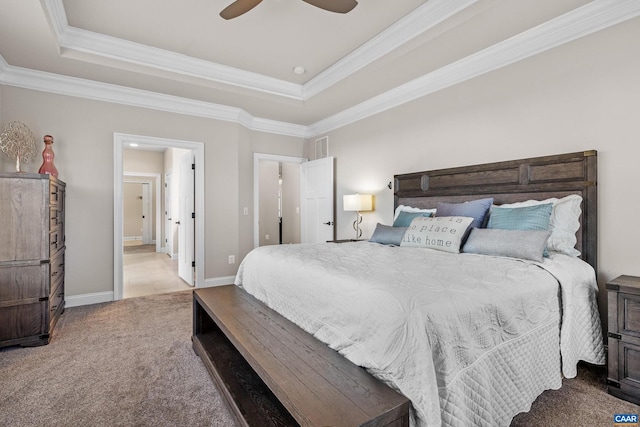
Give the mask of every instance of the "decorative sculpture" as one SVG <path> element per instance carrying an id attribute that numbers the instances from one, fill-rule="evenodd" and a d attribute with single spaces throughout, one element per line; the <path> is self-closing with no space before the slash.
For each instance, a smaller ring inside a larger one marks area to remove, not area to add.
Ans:
<path id="1" fill-rule="evenodd" d="M 23 123 L 16 121 L 12 121 L 6 125 L 4 130 L 0 136 L 0 150 L 9 157 L 16 159 L 16 172 L 21 172 L 21 163 L 28 163 L 35 157 L 36 151 L 34 136 L 28 127 Z"/>
<path id="2" fill-rule="evenodd" d="M 58 177 L 58 172 L 53 162 L 54 158 L 54 153 L 52 147 L 53 141 L 53 137 L 50 135 L 44 135 L 44 141 L 45 147 L 42 154 L 43 162 L 38 172 L 38 173 L 43 174 L 49 174 L 55 177 Z"/>

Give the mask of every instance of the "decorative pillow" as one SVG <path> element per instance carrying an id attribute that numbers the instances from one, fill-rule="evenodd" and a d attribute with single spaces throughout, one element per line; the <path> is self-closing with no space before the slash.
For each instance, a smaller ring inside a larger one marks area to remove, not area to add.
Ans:
<path id="1" fill-rule="evenodd" d="M 430 209 L 417 208 L 403 205 L 399 205 L 395 210 L 394 215 L 394 221 L 396 220 L 400 212 L 429 212 L 434 216 L 436 212 L 436 208 Z"/>
<path id="2" fill-rule="evenodd" d="M 548 230 L 550 217 L 552 208 L 552 203 L 521 207 L 494 207 L 491 212 L 487 228 L 494 229 L 519 230 Z"/>
<path id="3" fill-rule="evenodd" d="M 404 234 L 400 246 L 417 247 L 422 247 L 455 253 L 459 253 L 462 239 L 467 229 L 473 220 L 471 217 L 460 217 L 455 216 L 451 217 L 415 217 Z"/>
<path id="4" fill-rule="evenodd" d="M 502 205 L 499 207 L 521 207 L 552 203 L 553 207 L 550 219 L 549 226 L 551 233 L 546 247 L 550 250 L 566 254 L 570 256 L 580 256 L 580 252 L 575 247 L 577 242 L 576 233 L 580 226 L 581 204 L 583 200 L 581 196 L 577 195 L 570 195 L 559 199 L 553 198 L 540 201 L 534 200 Z"/>
<path id="5" fill-rule="evenodd" d="M 436 216 L 455 216 L 472 217 L 473 219 L 470 227 L 480 228 L 484 226 L 486 217 L 493 202 L 493 197 L 460 203 L 446 203 L 438 202 L 436 208 Z"/>
<path id="6" fill-rule="evenodd" d="M 403 236 L 408 227 L 396 227 L 388 226 L 378 223 L 374 231 L 372 236 L 369 241 L 386 245 L 393 245 L 400 246 Z"/>
<path id="7" fill-rule="evenodd" d="M 401 211 L 397 217 L 394 221 L 393 226 L 396 227 L 408 227 L 413 219 L 417 217 L 429 217 L 433 216 L 431 212 L 411 212 Z"/>
<path id="8" fill-rule="evenodd" d="M 509 257 L 536 261 L 542 262 L 545 248 L 551 231 L 547 230 L 525 230 L 487 229 L 473 228 L 463 248 L 463 252 L 470 253 Z"/>

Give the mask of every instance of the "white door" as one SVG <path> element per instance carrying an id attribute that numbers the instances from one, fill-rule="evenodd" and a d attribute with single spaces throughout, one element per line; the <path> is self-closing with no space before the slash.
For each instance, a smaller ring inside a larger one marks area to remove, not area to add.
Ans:
<path id="1" fill-rule="evenodd" d="M 172 178 L 171 171 L 165 175 L 165 252 L 171 257 L 173 257 L 173 238 L 174 226 L 172 218 L 171 210 L 172 190 Z"/>
<path id="2" fill-rule="evenodd" d="M 190 151 L 182 157 L 180 163 L 180 187 L 178 199 L 179 199 L 179 217 L 178 221 L 179 257 L 178 272 L 180 277 L 192 287 L 194 284 L 193 262 L 194 260 L 194 238 L 195 222 L 193 216 L 195 215 L 194 198 L 194 171 L 192 168 L 193 160 L 193 156 Z"/>
<path id="3" fill-rule="evenodd" d="M 301 243 L 319 243 L 334 240 L 334 157 L 328 157 L 307 162 L 301 164 L 300 186 L 301 190 Z"/>
<path id="4" fill-rule="evenodd" d="M 151 204 L 151 185 L 148 183 L 143 183 L 142 186 L 142 238 L 143 244 L 152 244 L 152 218 L 151 211 L 152 213 Z"/>

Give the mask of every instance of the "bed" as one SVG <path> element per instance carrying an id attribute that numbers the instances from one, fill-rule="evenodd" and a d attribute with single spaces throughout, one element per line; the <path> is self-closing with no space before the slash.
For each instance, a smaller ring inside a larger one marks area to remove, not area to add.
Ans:
<path id="1" fill-rule="evenodd" d="M 490 217 L 497 224 L 504 213 L 549 209 L 551 222 L 565 202 L 577 205 L 582 215 L 575 218 L 572 247 L 562 249 L 565 243 L 552 244 L 553 231 L 543 235 L 546 255 L 525 260 L 508 252 L 523 245 L 504 241 L 504 230 L 484 240 L 465 232 L 465 223 L 456 229 L 461 249 L 473 240 L 476 253 L 457 253 L 457 249 L 433 248 L 449 241 L 405 229 L 399 245 L 361 242 L 268 246 L 255 249 L 241 262 L 235 284 L 411 400 L 410 422 L 417 426 L 507 425 L 516 414 L 526 410 L 543 390 L 560 388 L 562 377 L 575 377 L 578 361 L 604 365 L 604 347 L 597 306 L 596 259 L 597 152 L 582 152 L 407 174 L 395 175 L 395 214 L 424 212 L 437 207 L 442 211 L 462 208 L 462 212 L 479 200 L 491 200 Z M 409 225 L 428 225 L 453 234 L 454 225 L 435 222 L 437 218 L 468 218 L 463 215 L 423 216 Z M 542 230 L 524 234 L 541 240 Z M 497 245 L 508 253 L 492 253 Z M 381 231 L 398 233 L 379 224 Z M 493 244 L 496 235 L 503 239 L 499 245 Z M 428 247 L 407 242 L 417 239 Z M 560 218 L 555 217 L 555 226 L 559 230 Z"/>

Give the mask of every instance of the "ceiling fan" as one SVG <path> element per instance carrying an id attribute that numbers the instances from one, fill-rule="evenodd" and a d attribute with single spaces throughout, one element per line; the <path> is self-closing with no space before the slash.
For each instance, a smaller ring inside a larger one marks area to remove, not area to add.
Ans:
<path id="1" fill-rule="evenodd" d="M 346 13 L 350 11 L 358 4 L 356 0 L 303 0 L 305 2 L 322 9 L 333 12 L 340 13 Z M 228 20 L 239 16 L 247 12 L 259 4 L 263 0 L 236 0 L 224 9 L 220 14 L 221 17 Z"/>

